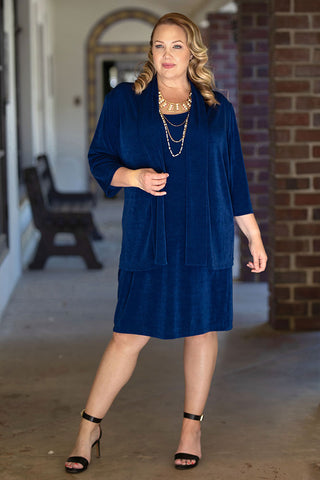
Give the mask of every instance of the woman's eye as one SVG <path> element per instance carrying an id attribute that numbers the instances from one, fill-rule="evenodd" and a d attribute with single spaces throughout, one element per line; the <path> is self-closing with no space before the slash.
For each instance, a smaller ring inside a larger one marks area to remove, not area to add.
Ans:
<path id="1" fill-rule="evenodd" d="M 161 44 L 157 44 L 156 46 L 155 44 L 155 48 L 162 48 L 162 45 Z"/>
<path id="2" fill-rule="evenodd" d="M 174 48 L 176 49 L 180 49 L 183 47 L 180 45 L 174 45 Z"/>

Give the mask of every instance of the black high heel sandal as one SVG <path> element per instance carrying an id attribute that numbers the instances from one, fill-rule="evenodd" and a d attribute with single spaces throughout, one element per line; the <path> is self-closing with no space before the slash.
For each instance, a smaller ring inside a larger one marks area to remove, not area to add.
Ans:
<path id="1" fill-rule="evenodd" d="M 197 466 L 199 462 L 200 458 L 196 455 L 180 452 L 175 454 L 174 459 L 175 460 L 179 459 L 184 460 L 192 460 L 196 461 L 192 464 L 175 464 L 175 468 L 177 469 L 181 469 L 181 470 L 193 468 Z M 195 415 L 184 412 L 184 418 L 186 418 L 202 422 L 204 415 Z"/>
<path id="2" fill-rule="evenodd" d="M 67 462 L 78 463 L 82 465 L 84 467 L 78 469 L 76 468 L 64 466 L 67 473 L 71 473 L 73 474 L 80 473 L 84 471 L 88 468 L 89 463 L 87 459 L 83 457 L 79 456 L 72 456 L 67 459 Z M 103 420 L 89 415 L 83 410 L 81 413 L 82 418 L 83 418 L 89 421 L 99 424 Z M 100 440 L 102 436 L 102 432 L 100 424 L 99 426 L 100 430 L 100 434 L 98 439 L 93 443 L 91 448 L 95 447 L 96 445 L 97 451 L 97 458 L 99 458 L 101 453 L 100 450 Z"/>

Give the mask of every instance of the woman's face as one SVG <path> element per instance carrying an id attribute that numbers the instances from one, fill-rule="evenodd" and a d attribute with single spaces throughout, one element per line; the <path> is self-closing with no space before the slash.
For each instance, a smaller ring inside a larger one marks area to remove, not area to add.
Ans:
<path id="1" fill-rule="evenodd" d="M 153 37 L 152 47 L 153 61 L 155 69 L 159 77 L 163 80 L 186 80 L 188 65 L 192 54 L 187 46 L 187 37 L 185 31 L 179 25 L 159 25 L 155 30 Z"/>

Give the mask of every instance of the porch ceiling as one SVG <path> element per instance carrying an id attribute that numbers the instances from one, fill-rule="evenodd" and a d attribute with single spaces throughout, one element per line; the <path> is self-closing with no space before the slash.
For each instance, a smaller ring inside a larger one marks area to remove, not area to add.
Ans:
<path id="1" fill-rule="evenodd" d="M 189 16 L 196 21 L 200 21 L 204 19 L 207 13 L 215 11 L 228 4 L 233 0 L 163 0 L 161 3 L 164 5 L 168 12 L 172 11 L 182 12 Z"/>

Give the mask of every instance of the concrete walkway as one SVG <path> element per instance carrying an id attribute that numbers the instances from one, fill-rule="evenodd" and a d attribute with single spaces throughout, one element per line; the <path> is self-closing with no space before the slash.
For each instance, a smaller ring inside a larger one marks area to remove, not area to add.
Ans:
<path id="1" fill-rule="evenodd" d="M 315 464 L 320 461 L 320 363 L 319 332 L 293 334 L 273 331 L 267 324 L 267 285 L 237 283 L 235 287 L 235 327 L 231 332 L 221 333 L 218 364 L 203 426 L 203 458 L 196 469 L 186 472 L 174 470 L 172 460 L 178 440 L 183 408 L 183 387 L 182 340 L 151 340 L 143 352 L 133 377 L 120 394 L 103 423 L 102 458 L 93 459 L 88 471 L 82 474 L 82 480 L 173 480 L 182 478 L 208 480 L 299 480 L 320 479 L 320 470 Z M 51 258 L 43 272 L 28 271 L 23 275 L 3 316 L 0 326 L 0 370 L 1 392 L 0 427 L 0 480 L 58 480 L 72 477 L 64 472 L 63 464 L 71 449 L 78 428 L 79 413 L 83 406 L 100 357 L 111 335 L 116 295 L 117 265 L 121 233 L 119 226 L 121 200 L 103 200 L 95 213 L 107 240 L 94 244 L 105 267 L 102 271 L 87 271 L 79 258 Z"/>

